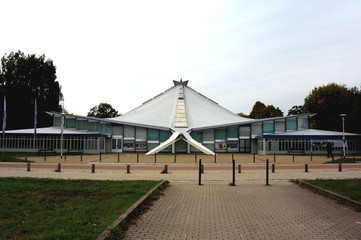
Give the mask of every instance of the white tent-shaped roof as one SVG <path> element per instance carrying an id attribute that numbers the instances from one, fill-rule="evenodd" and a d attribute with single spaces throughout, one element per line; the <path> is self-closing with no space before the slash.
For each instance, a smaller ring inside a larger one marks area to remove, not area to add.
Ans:
<path id="1" fill-rule="evenodd" d="M 202 128 L 236 124 L 250 121 L 252 119 L 243 118 L 219 105 L 215 102 L 187 86 L 188 81 L 180 81 L 174 81 L 174 86 L 153 98 L 147 101 L 140 106 L 118 117 L 107 119 L 109 120 L 124 123 L 136 124 L 150 127 L 167 128 L 178 134 L 173 134 L 170 139 L 148 153 L 149 154 L 158 152 L 175 142 L 182 139 L 203 152 L 207 154 L 215 154 L 197 142 L 187 133 L 195 128 Z"/>

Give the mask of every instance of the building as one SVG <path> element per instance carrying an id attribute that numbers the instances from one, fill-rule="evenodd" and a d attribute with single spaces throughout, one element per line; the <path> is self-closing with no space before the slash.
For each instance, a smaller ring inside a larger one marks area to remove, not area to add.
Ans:
<path id="1" fill-rule="evenodd" d="M 336 150 L 341 150 L 343 146 L 342 138 L 344 133 L 319 130 L 309 128 L 310 119 L 316 114 L 313 113 L 264 119 L 252 119 L 241 117 L 225 108 L 188 86 L 188 81 L 174 81 L 174 86 L 145 102 L 140 106 L 121 116 L 107 119 L 102 119 L 55 112 L 48 112 L 53 118 L 53 126 L 48 128 L 38 128 L 35 136 L 34 129 L 13 130 L 4 132 L 0 145 L 3 151 L 37 151 L 41 149 L 52 149 L 58 152 L 69 151 L 81 151 L 87 153 L 142 152 L 147 154 L 162 153 L 198 153 L 202 152 L 206 154 L 227 153 L 233 153 L 286 154 L 291 152 L 314 153 L 325 153 L 325 143 L 332 141 Z M 361 152 L 361 134 L 345 133 L 348 153 Z"/>

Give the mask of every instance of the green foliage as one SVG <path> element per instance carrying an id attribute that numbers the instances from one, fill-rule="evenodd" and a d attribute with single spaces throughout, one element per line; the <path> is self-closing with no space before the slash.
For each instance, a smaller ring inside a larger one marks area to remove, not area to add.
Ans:
<path id="1" fill-rule="evenodd" d="M 110 104 L 106 103 L 100 103 L 100 104 L 90 109 L 90 112 L 88 112 L 88 117 L 107 118 L 115 117 L 120 115 Z"/>
<path id="2" fill-rule="evenodd" d="M 349 179 L 345 180 L 304 180 L 309 183 L 325 189 L 339 194 L 347 197 L 357 201 L 361 202 L 361 179 Z"/>
<path id="3" fill-rule="evenodd" d="M 159 182 L 157 181 L 107 181 L 73 180 L 39 179 L 25 178 L 0 178 L 0 239 L 96 239 L 106 228 L 132 205 Z"/>
<path id="4" fill-rule="evenodd" d="M 293 106 L 288 112 L 288 115 L 286 116 L 297 115 L 304 113 L 303 105 L 297 105 Z"/>
<path id="5" fill-rule="evenodd" d="M 38 128 L 52 125 L 52 118 L 44 111 L 60 111 L 59 101 L 62 97 L 61 88 L 59 84 L 56 80 L 56 68 L 53 64 L 52 60 L 46 59 L 44 55 L 39 56 L 31 55 L 25 55 L 22 51 L 12 52 L 8 55 L 3 56 L 1 60 L 0 77 L 0 103 L 1 109 L 0 114 L 1 120 L 3 113 L 3 96 L 6 95 L 7 105 L 7 129 L 33 128 L 34 124 L 34 101 L 37 100 L 38 124 Z"/>
<path id="6" fill-rule="evenodd" d="M 20 159 L 20 157 L 23 158 L 27 157 L 36 156 L 36 153 L 32 152 L 33 153 L 19 152 L 4 152 L 0 153 L 0 162 L 32 162 L 24 159 Z"/>
<path id="7" fill-rule="evenodd" d="M 311 127 L 321 129 L 335 131 L 342 131 L 342 120 L 339 114 L 347 114 L 345 121 L 345 132 L 352 132 L 361 133 L 361 91 L 356 87 L 348 89 L 345 85 L 339 85 L 335 83 L 332 83 L 324 86 L 314 88 L 310 94 L 305 98 L 304 107 L 304 112 L 316 113 L 318 114 L 311 119 Z"/>
<path id="8" fill-rule="evenodd" d="M 249 117 L 255 119 L 270 118 L 275 117 L 279 117 L 283 116 L 283 112 L 277 107 L 277 108 L 272 105 L 269 105 L 267 106 L 263 103 L 259 101 L 257 101 L 254 105 Z"/>

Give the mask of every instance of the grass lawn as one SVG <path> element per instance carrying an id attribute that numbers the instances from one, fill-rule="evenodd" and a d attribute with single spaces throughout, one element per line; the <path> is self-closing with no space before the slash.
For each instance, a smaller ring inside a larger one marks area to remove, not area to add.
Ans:
<path id="1" fill-rule="evenodd" d="M 35 153 L 16 152 L 15 152 L 0 152 L 0 162 L 29 162 L 31 161 L 26 161 L 24 160 L 16 158 L 18 157 L 26 157 L 37 156 L 37 154 Z"/>
<path id="2" fill-rule="evenodd" d="M 160 181 L 109 181 L 75 180 L 39 179 L 27 178 L 0 178 L 0 239 L 83 239 L 95 239 L 116 219 L 132 205 Z"/>
<path id="3" fill-rule="evenodd" d="M 361 162 L 361 158 L 347 157 L 349 158 L 341 158 L 337 159 L 335 158 L 334 162 L 332 160 L 325 163 L 351 163 Z"/>
<path id="4" fill-rule="evenodd" d="M 339 194 L 347 197 L 354 200 L 361 202 L 361 179 L 348 179 L 344 180 L 304 180 L 304 181 L 314 185 L 322 188 Z"/>

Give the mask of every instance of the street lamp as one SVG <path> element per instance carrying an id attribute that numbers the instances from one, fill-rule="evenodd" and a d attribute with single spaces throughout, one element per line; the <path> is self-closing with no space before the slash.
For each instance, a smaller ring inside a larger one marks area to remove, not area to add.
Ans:
<path id="1" fill-rule="evenodd" d="M 347 115 L 345 114 L 341 114 L 338 116 L 342 117 L 342 121 L 343 135 L 343 139 L 342 137 L 343 141 L 343 158 L 345 158 L 345 129 L 344 120 Z"/>

